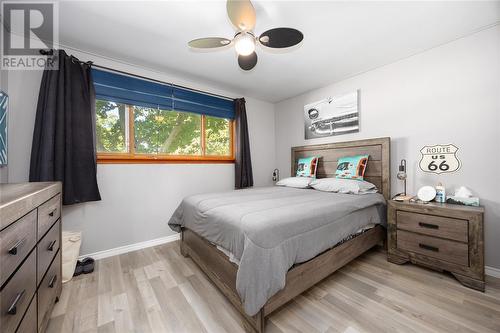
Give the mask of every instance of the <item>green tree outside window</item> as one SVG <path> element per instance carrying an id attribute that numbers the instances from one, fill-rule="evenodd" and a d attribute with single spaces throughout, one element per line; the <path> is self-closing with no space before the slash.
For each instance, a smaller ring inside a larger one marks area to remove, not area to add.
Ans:
<path id="1" fill-rule="evenodd" d="M 106 154 L 119 153 L 129 153 L 133 151 L 135 155 L 180 156 L 188 156 L 231 157 L 231 132 L 232 128 L 230 119 L 207 116 L 191 113 L 149 108 L 137 106 L 129 106 L 113 102 L 96 100 L 96 124 L 97 152 Z M 131 111 L 133 140 L 127 140 L 129 133 L 129 107 Z M 205 137 L 205 147 L 202 147 L 202 132 L 203 128 Z M 203 121 L 205 126 L 201 127 Z M 126 141 L 130 141 L 129 146 Z"/>

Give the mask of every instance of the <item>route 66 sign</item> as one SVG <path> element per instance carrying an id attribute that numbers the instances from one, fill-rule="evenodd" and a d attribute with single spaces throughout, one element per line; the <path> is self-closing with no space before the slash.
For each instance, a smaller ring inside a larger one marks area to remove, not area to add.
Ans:
<path id="1" fill-rule="evenodd" d="M 422 156 L 419 165 L 420 169 L 425 172 L 435 173 L 437 174 L 454 172 L 460 169 L 461 163 L 456 154 L 459 148 L 452 144 L 443 145 L 425 146 L 420 150 Z"/>

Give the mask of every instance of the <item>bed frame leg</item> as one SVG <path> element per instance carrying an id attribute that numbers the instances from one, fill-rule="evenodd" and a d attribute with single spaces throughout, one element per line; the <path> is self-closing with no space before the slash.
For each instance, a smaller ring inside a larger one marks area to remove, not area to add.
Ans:
<path id="1" fill-rule="evenodd" d="M 241 315 L 246 319 L 243 321 L 244 327 L 246 332 L 251 333 L 264 333 L 265 327 L 265 322 L 264 311 L 262 308 L 255 316 L 251 317 L 248 316 L 244 314 Z"/>
<path id="2" fill-rule="evenodd" d="M 264 311 L 262 308 L 257 316 L 258 316 L 257 324 L 259 325 L 259 333 L 264 333 L 265 329 L 265 320 Z"/>
<path id="3" fill-rule="evenodd" d="M 189 252 L 185 244 L 184 239 L 184 230 L 181 230 L 180 239 L 180 252 L 183 257 L 189 257 Z"/>

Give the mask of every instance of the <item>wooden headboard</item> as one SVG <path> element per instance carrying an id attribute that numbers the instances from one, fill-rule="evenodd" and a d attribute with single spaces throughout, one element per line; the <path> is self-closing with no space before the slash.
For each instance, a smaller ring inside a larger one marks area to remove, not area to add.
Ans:
<path id="1" fill-rule="evenodd" d="M 335 177 L 335 173 L 337 166 L 337 160 L 342 157 L 368 154 L 369 158 L 367 168 L 364 176 L 365 180 L 376 185 L 379 190 L 384 196 L 386 200 L 390 199 L 391 194 L 390 189 L 390 137 L 343 142 L 295 147 L 291 149 L 291 164 L 292 177 L 296 172 L 298 159 L 304 157 L 317 156 L 321 156 L 318 163 L 317 178 Z"/>

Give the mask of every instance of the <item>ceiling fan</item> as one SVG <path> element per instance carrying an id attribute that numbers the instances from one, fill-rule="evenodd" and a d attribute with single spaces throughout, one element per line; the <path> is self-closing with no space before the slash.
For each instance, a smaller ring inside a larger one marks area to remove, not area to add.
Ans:
<path id="1" fill-rule="evenodd" d="M 233 44 L 238 55 L 238 63 L 241 69 L 248 71 L 255 67 L 258 58 L 255 49 L 257 43 L 270 48 L 287 48 L 299 44 L 303 39 L 303 34 L 298 30 L 291 28 L 276 28 L 268 30 L 257 37 L 253 31 L 256 21 L 256 15 L 255 10 L 250 0 L 228 0 L 226 5 L 227 13 L 231 22 L 236 29 L 236 33 L 233 39 L 217 37 L 201 38 L 192 40 L 187 44 L 191 47 L 197 49 L 208 49 L 219 48 Z"/>

